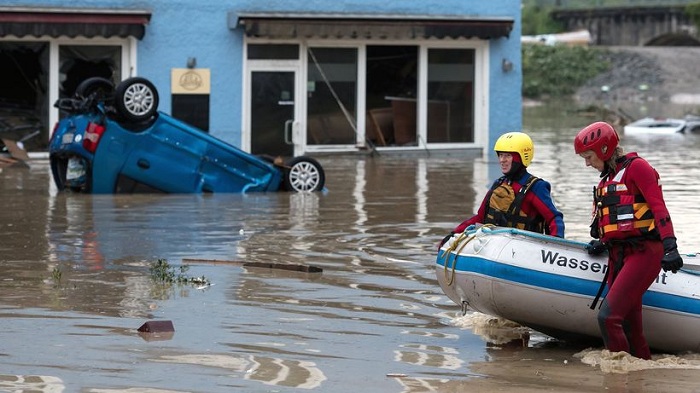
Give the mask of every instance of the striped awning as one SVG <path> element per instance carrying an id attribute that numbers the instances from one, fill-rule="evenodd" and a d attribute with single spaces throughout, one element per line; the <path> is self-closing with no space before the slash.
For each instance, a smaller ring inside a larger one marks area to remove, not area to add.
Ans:
<path id="1" fill-rule="evenodd" d="M 63 36 L 72 38 L 80 36 L 88 38 L 97 37 L 134 37 L 141 40 L 145 33 L 145 27 L 150 22 L 151 11 L 127 9 L 91 9 L 57 8 L 7 7 L 0 7 L 0 37 L 9 36 L 23 37 L 28 36 L 38 37 L 47 36 L 55 38 Z"/>
<path id="2" fill-rule="evenodd" d="M 247 37 L 255 37 L 277 39 L 320 38 L 345 39 L 394 39 L 461 38 L 495 39 L 509 36 L 515 21 L 511 18 L 504 18 L 469 16 L 398 15 L 347 14 L 283 13 L 276 12 L 264 13 L 230 12 L 228 16 L 230 29 L 243 28 Z"/>

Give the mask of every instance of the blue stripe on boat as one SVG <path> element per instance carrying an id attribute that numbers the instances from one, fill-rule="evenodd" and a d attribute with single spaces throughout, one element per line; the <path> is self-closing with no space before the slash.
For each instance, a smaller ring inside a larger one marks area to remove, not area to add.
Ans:
<path id="1" fill-rule="evenodd" d="M 562 275 L 548 273 L 522 268 L 472 255 L 460 255 L 455 259 L 455 254 L 450 254 L 447 270 L 452 270 L 454 265 L 455 272 L 471 272 L 503 280 L 541 288 L 551 290 L 587 296 L 594 297 L 600 285 L 600 282 Z M 647 291 L 643 297 L 643 305 L 652 307 L 685 313 L 700 314 L 700 299 L 696 299 L 653 291 Z M 444 268 L 445 264 L 444 252 L 439 250 L 436 264 Z M 519 230 L 499 229 L 492 232 L 503 231 L 512 232 Z M 551 241 L 552 237 L 540 235 L 547 241 Z M 561 238 L 562 242 L 573 242 Z M 536 237 L 529 234 L 527 236 Z"/>

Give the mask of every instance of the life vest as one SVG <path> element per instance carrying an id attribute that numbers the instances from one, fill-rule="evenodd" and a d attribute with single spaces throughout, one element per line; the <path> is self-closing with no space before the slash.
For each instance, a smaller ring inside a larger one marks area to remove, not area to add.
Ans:
<path id="1" fill-rule="evenodd" d="M 531 217 L 521 210 L 525 195 L 535 182 L 541 179 L 534 176 L 531 176 L 520 188 L 517 192 L 513 189 L 510 181 L 507 181 L 505 177 L 500 178 L 494 185 L 490 191 L 489 204 L 487 207 L 484 222 L 486 224 L 491 224 L 499 226 L 517 228 L 540 233 L 544 233 L 544 221 L 542 217 L 537 216 Z"/>
<path id="2" fill-rule="evenodd" d="M 601 181 L 595 191 L 594 199 L 599 235 L 602 241 L 640 237 L 654 237 L 659 235 L 655 227 L 655 222 L 653 214 L 648 204 L 642 195 L 630 192 L 625 183 L 626 177 L 626 171 L 631 162 L 638 157 L 632 157 L 623 162 L 621 169 L 611 178 L 609 174 Z"/>

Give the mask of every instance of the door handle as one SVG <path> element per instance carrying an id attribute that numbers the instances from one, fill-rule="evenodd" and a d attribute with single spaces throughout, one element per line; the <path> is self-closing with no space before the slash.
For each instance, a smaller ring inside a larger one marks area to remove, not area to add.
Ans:
<path id="1" fill-rule="evenodd" d="M 285 122 L 284 131 L 284 135 L 285 143 L 289 145 L 293 145 L 294 144 L 293 140 L 292 133 L 293 120 L 288 120 Z"/>

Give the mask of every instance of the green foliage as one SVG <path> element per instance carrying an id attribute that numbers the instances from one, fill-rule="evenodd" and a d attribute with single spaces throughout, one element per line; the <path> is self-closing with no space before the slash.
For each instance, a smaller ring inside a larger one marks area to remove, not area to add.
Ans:
<path id="1" fill-rule="evenodd" d="M 52 272 L 52 278 L 54 282 L 58 285 L 60 283 L 62 276 L 62 272 L 59 267 L 54 267 L 54 268 Z"/>
<path id="2" fill-rule="evenodd" d="M 610 65 L 602 58 L 603 50 L 580 46 L 567 46 L 563 45 L 553 46 L 530 44 L 522 45 L 523 96 L 531 98 L 539 98 L 547 96 L 558 97 L 569 95 L 591 78 L 608 69 Z"/>
<path id="3" fill-rule="evenodd" d="M 551 18 L 550 13 L 553 8 L 551 7 L 541 7 L 536 5 L 522 6 L 521 19 L 522 22 L 521 35 L 533 35 L 557 33 L 563 31 L 563 25 Z"/>
<path id="4" fill-rule="evenodd" d="M 149 270 L 153 281 L 165 284 L 173 284 L 206 285 L 210 285 L 209 280 L 204 277 L 189 277 L 185 274 L 189 269 L 189 265 L 182 265 L 178 268 L 172 266 L 164 259 L 158 259 L 156 262 L 152 263 Z"/>
<path id="5" fill-rule="evenodd" d="M 684 10 L 685 13 L 690 19 L 696 27 L 700 29 L 700 3 L 693 3 L 687 5 Z"/>

